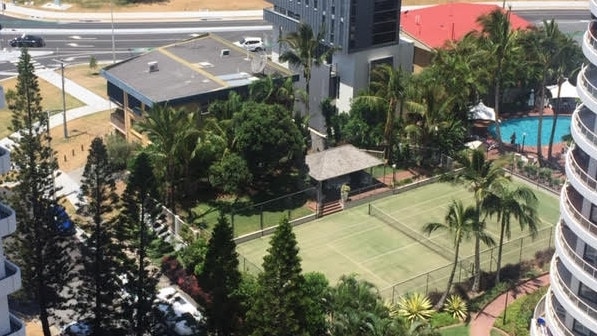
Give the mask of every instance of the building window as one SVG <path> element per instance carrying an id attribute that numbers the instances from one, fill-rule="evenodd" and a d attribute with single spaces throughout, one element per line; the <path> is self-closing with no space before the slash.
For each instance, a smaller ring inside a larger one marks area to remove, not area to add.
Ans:
<path id="1" fill-rule="evenodd" d="M 309 5 L 309 0 L 305 0 L 305 4 L 307 8 Z"/>
<path id="2" fill-rule="evenodd" d="M 590 219 L 593 224 L 597 224 L 597 206 L 593 204 L 592 203 L 591 208 Z"/>
<path id="3" fill-rule="evenodd" d="M 585 243 L 584 260 L 586 261 L 590 264 L 595 267 L 597 267 L 597 249 L 596 249 L 591 246 Z"/>
<path id="4" fill-rule="evenodd" d="M 581 323 L 576 320 L 574 321 L 573 330 L 576 335 L 583 336 L 597 336 L 597 334 L 592 332 L 591 331 L 591 330 L 586 327 Z"/>
<path id="5" fill-rule="evenodd" d="M 336 19 L 332 18 L 330 28 L 330 42 L 333 43 L 335 42 L 335 33 L 334 35 L 335 29 L 335 20 Z"/>
<path id="6" fill-rule="evenodd" d="M 597 306 L 597 293 L 582 283 L 580 283 L 579 290 L 579 296 L 584 299 L 591 303 L 589 306 L 593 307 Z"/>
<path id="7" fill-rule="evenodd" d="M 314 9 L 316 9 L 317 11 L 318 7 L 318 0 L 313 0 L 313 5 Z"/>

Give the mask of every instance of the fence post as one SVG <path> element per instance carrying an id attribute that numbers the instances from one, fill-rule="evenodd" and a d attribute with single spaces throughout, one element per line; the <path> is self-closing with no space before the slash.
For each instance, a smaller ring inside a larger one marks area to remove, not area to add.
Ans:
<path id="1" fill-rule="evenodd" d="M 494 248 L 491 248 L 490 254 L 490 258 L 489 273 L 493 272 L 492 271 L 493 263 L 493 254 Z"/>
<path id="2" fill-rule="evenodd" d="M 522 257 L 524 237 L 522 238 L 520 238 L 520 245 L 519 258 L 519 262 L 517 263 L 521 263 L 522 261 Z"/>
<path id="3" fill-rule="evenodd" d="M 429 279 L 430 275 L 429 271 L 426 275 L 426 284 L 425 295 L 428 295 Z"/>
<path id="4" fill-rule="evenodd" d="M 395 286 L 396 288 L 395 284 L 394 286 L 392 286 L 392 304 L 393 306 L 395 302 L 394 297 L 395 299 Z"/>
<path id="5" fill-rule="evenodd" d="M 551 249 L 552 236 L 556 235 L 555 234 L 555 232 L 554 232 L 556 228 L 556 226 L 552 226 L 550 230 L 550 232 L 548 244 L 548 248 Z"/>
<path id="6" fill-rule="evenodd" d="M 263 233 L 264 228 L 263 223 L 264 225 L 263 220 L 263 206 L 260 206 L 260 222 L 261 236 L 263 236 L 264 232 Z"/>
<path id="7" fill-rule="evenodd" d="M 371 203 L 368 203 L 368 215 L 371 215 Z"/>

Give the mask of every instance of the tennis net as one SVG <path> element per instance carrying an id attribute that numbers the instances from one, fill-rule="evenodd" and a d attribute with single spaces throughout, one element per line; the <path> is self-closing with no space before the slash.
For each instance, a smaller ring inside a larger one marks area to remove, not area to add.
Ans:
<path id="1" fill-rule="evenodd" d="M 369 215 L 377 218 L 384 222 L 390 226 L 422 244 L 448 260 L 451 261 L 454 253 L 451 249 L 440 245 L 427 237 L 421 233 L 417 232 L 380 209 L 369 203 Z"/>

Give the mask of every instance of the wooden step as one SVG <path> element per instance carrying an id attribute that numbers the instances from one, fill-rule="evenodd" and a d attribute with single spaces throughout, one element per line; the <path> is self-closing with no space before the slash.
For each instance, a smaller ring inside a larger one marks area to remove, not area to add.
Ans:
<path id="1" fill-rule="evenodd" d="M 339 201 L 334 201 L 336 202 L 332 202 L 324 204 L 323 207 L 322 212 L 322 216 L 330 215 L 331 214 L 342 211 L 344 209 L 343 208 Z"/>

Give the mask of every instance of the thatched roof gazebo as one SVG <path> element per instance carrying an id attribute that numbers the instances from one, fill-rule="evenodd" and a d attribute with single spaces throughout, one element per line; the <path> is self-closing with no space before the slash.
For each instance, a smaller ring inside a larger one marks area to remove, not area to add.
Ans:
<path id="1" fill-rule="evenodd" d="M 309 168 L 309 176 L 318 182 L 318 208 L 321 208 L 322 198 L 322 183 L 327 180 L 344 176 L 356 172 L 377 166 L 382 165 L 383 161 L 349 144 L 332 148 L 319 152 L 306 155 L 306 163 Z"/>

